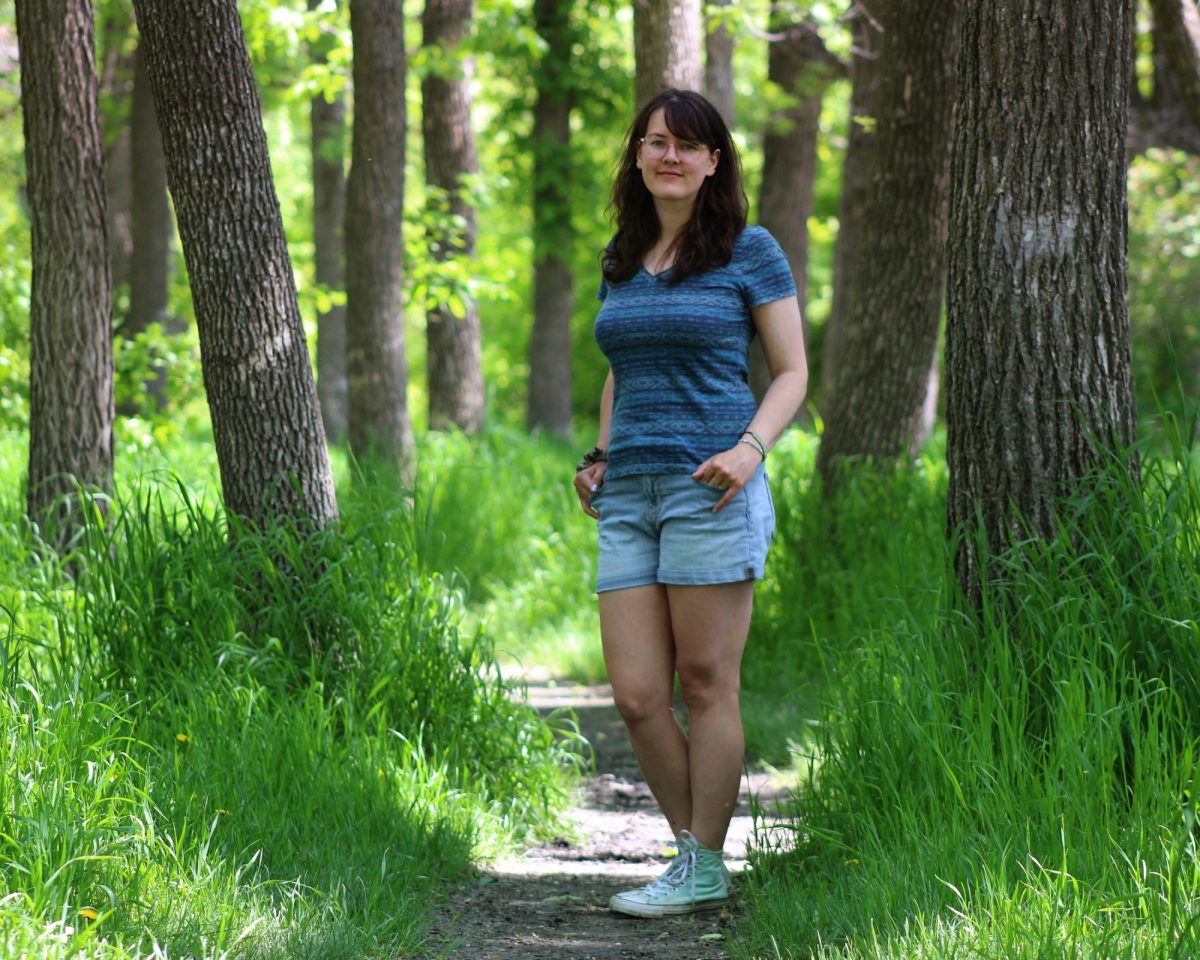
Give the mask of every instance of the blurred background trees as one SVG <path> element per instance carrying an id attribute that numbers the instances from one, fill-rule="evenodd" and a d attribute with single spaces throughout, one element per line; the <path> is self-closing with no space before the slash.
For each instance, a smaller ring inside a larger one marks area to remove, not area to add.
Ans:
<path id="1" fill-rule="evenodd" d="M 805 414 L 824 430 L 819 466 L 827 483 L 839 457 L 905 458 L 922 446 L 939 417 L 948 164 L 958 29 L 954 5 L 905 0 L 847 5 L 803 0 L 742 5 L 490 0 L 471 5 L 370 0 L 245 0 L 236 7 L 257 85 L 288 255 L 273 262 L 294 278 L 306 338 L 315 364 L 321 418 L 330 441 L 407 457 L 413 429 L 517 424 L 586 442 L 605 370 L 590 334 L 599 256 L 610 231 L 605 209 L 612 166 L 637 100 L 666 82 L 707 89 L 734 121 L 756 218 L 776 235 L 790 258 L 803 302 L 814 382 Z M 107 246 L 113 286 L 88 298 L 108 301 L 112 317 L 118 446 L 210 423 L 199 359 L 198 300 L 174 230 L 142 42 L 130 0 L 102 0 L 95 9 L 97 98 L 104 156 Z M 1139 6 L 1130 41 L 1135 65 L 1129 93 L 1129 317 L 1138 408 L 1147 414 L 1195 392 L 1200 356 L 1196 269 L 1195 3 L 1157 0 Z M 0 285 L 0 325 L 4 335 L 0 415 L 11 428 L 30 424 L 30 216 L 36 201 L 22 161 L 14 18 L 0 11 L 3 86 L 0 223 L 6 265 Z M 229 278 L 253 273 L 255 256 L 217 250 Z"/>

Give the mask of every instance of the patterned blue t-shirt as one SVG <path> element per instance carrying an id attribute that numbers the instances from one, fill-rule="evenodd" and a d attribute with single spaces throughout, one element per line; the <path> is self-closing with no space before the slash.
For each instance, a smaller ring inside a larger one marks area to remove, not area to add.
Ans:
<path id="1" fill-rule="evenodd" d="M 710 456 L 733 447 L 757 411 L 750 387 L 748 349 L 755 332 L 751 309 L 797 293 L 787 258 L 773 237 L 763 227 L 749 226 L 736 239 L 730 263 L 669 285 L 666 271 L 655 278 L 643 266 L 633 278 L 613 285 L 602 280 L 598 295 L 602 303 L 595 324 L 595 340 L 613 368 L 614 389 L 607 478 L 646 473 L 689 473 Z"/>

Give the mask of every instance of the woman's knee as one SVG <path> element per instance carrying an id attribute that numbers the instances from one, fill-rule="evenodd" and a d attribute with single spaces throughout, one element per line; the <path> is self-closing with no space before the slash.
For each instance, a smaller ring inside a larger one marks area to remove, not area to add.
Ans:
<path id="1" fill-rule="evenodd" d="M 737 670 L 722 669 L 719 664 L 707 660 L 681 661 L 677 666 L 682 696 L 689 711 L 694 712 L 706 709 L 714 705 L 732 701 L 736 703 L 740 687 L 740 682 Z"/>
<path id="2" fill-rule="evenodd" d="M 669 713 L 671 708 L 670 696 L 664 696 L 661 691 L 644 688 L 631 688 L 623 689 L 617 686 L 614 690 L 614 702 L 618 712 L 627 725 L 639 724 L 660 714 Z"/>

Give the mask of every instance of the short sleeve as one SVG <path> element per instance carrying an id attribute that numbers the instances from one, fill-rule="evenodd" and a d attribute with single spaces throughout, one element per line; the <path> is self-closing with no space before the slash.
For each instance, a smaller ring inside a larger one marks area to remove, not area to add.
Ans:
<path id="1" fill-rule="evenodd" d="M 785 254 L 775 239 L 763 227 L 747 227 L 738 243 L 746 248 L 741 254 L 740 272 L 744 298 L 750 308 L 796 295 L 797 291 L 795 281 Z"/>

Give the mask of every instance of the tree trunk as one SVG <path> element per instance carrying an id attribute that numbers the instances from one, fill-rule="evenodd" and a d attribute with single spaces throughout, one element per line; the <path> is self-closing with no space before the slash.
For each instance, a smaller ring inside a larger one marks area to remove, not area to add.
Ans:
<path id="1" fill-rule="evenodd" d="M 1106 0 L 1001 0 L 987 5 L 967 4 L 963 28 L 962 88 L 952 168 L 947 347 L 949 530 L 965 530 L 956 559 L 957 578 L 968 599 L 978 603 L 985 574 L 976 547 L 977 517 L 992 554 L 1030 533 L 1053 538 L 1058 498 L 1071 492 L 1084 474 L 1106 461 L 1105 449 L 1126 447 L 1134 437 L 1134 411 L 1126 289 L 1126 130 L 1133 2 Z"/>
<path id="2" fill-rule="evenodd" d="M 65 544 L 79 520 L 78 505 L 73 503 L 77 483 L 89 488 L 112 488 L 114 410 L 111 335 L 111 283 L 107 244 L 102 141 L 99 118 L 91 0 L 17 0 L 16 9 L 33 270 L 30 311 L 30 446 L 26 510 L 52 543 Z"/>
<path id="3" fill-rule="evenodd" d="M 703 32 L 701 0 L 632 0 L 634 9 L 635 76 L 635 93 L 638 108 L 667 87 L 697 91 L 704 87 Z"/>
<path id="4" fill-rule="evenodd" d="M 917 450 L 932 429 L 929 373 L 936 354 L 943 290 L 947 220 L 949 157 L 953 137 L 958 3 L 941 0 L 877 0 L 869 15 L 858 12 L 857 33 L 879 33 L 869 46 L 878 56 L 855 58 L 851 79 L 861 83 L 867 95 L 854 98 L 865 114 L 855 118 L 856 130 L 849 149 L 864 149 L 862 193 L 853 199 L 852 256 L 841 256 L 841 309 L 836 318 L 837 355 L 832 382 L 825 382 L 825 429 L 816 465 L 826 485 L 835 484 L 837 460 L 850 455 L 886 461 Z"/>
<path id="5" fill-rule="evenodd" d="M 258 523 L 284 517 L 320 526 L 337 518 L 337 507 L 313 379 L 280 212 L 272 178 L 258 92 L 234 0 L 134 0 L 195 307 L 204 374 L 225 503 L 229 510 Z"/>
<path id="6" fill-rule="evenodd" d="M 735 121 L 735 107 L 733 77 L 734 34 L 720 14 L 730 6 L 730 0 L 709 0 L 710 11 L 716 15 L 708 26 L 705 36 L 705 96 L 715 105 L 729 127 L 733 128 Z"/>
<path id="7" fill-rule="evenodd" d="M 166 165 L 146 65 L 145 51 L 139 46 L 135 59 L 135 71 L 131 115 L 132 180 L 131 230 L 133 242 L 130 264 L 130 300 L 129 311 L 122 326 L 122 333 L 130 339 L 157 322 L 167 327 L 170 279 L 173 262 L 172 240 L 174 229 L 168 196 Z M 145 385 L 159 410 L 163 408 L 166 371 L 158 371 Z"/>
<path id="8" fill-rule="evenodd" d="M 1161 41 L 1163 53 L 1178 88 L 1180 99 L 1193 126 L 1200 127 L 1200 8 L 1195 0 L 1150 0 L 1156 28 L 1155 39 Z"/>
<path id="9" fill-rule="evenodd" d="M 347 365 L 350 447 L 357 454 L 374 453 L 401 462 L 412 452 L 413 440 L 406 395 L 407 383 L 403 305 L 403 223 L 406 134 L 404 20 L 401 0 L 349 0 L 354 52 L 354 99 L 351 167 L 347 183 L 346 216 Z"/>
<path id="10" fill-rule="evenodd" d="M 541 429 L 563 437 L 571 437 L 572 397 L 571 360 L 571 319 L 574 298 L 573 277 L 570 266 L 574 236 L 569 198 L 570 172 L 571 49 L 573 40 L 570 23 L 571 0 L 535 0 L 534 11 L 537 32 L 547 45 L 536 74 L 538 96 L 534 116 L 533 222 L 534 242 L 534 315 L 529 354 L 530 370 L 527 422 L 530 430 Z"/>
<path id="11" fill-rule="evenodd" d="M 808 247 L 807 221 L 812 209 L 815 182 L 820 111 L 825 88 L 836 74 L 837 62 L 827 51 L 812 22 L 791 22 L 773 16 L 770 30 L 774 37 L 769 48 L 768 79 L 790 97 L 789 105 L 768 120 L 763 146 L 763 171 L 759 207 L 759 223 L 775 237 L 787 256 L 794 277 L 807 338 L 806 294 Z M 760 400 L 770 382 L 758 339 L 752 344 L 751 385 Z"/>
<path id="12" fill-rule="evenodd" d="M 322 94 L 315 95 L 310 104 L 315 276 L 317 283 L 333 291 L 343 291 L 345 286 L 343 238 L 346 185 L 345 164 L 345 99 L 339 92 L 331 100 Z M 346 357 L 346 310 L 343 305 L 335 304 L 317 314 L 317 388 L 325 431 L 330 442 L 337 443 L 344 439 L 348 425 Z M 315 62 L 326 62 L 330 44 L 323 40 L 313 46 L 312 56 Z M 309 11 L 315 10 L 322 0 L 308 0 Z"/>
<path id="13" fill-rule="evenodd" d="M 466 179 L 477 172 L 476 152 L 470 117 L 470 59 L 462 58 L 460 49 L 471 31 L 474 0 L 426 0 L 423 17 L 423 46 L 437 52 L 432 61 L 440 66 L 428 72 L 422 82 L 422 121 L 428 200 L 436 215 L 432 219 L 431 254 L 440 261 L 475 257 L 476 215 L 466 196 Z M 427 374 L 430 429 L 458 427 L 469 434 L 483 429 L 484 395 L 481 357 L 481 336 L 477 305 L 464 286 L 459 292 L 459 304 L 442 303 L 427 312 Z"/>
<path id="14" fill-rule="evenodd" d="M 106 124 L 104 111 L 124 117 L 130 107 L 134 68 L 133 58 L 128 49 L 128 38 L 133 29 L 129 13 L 112 3 L 105 3 L 99 12 L 97 44 L 99 59 L 99 99 L 101 106 L 101 131 L 105 138 L 104 157 L 107 215 L 107 228 L 111 278 L 114 295 L 130 282 L 132 247 L 132 148 L 130 123 Z"/>

